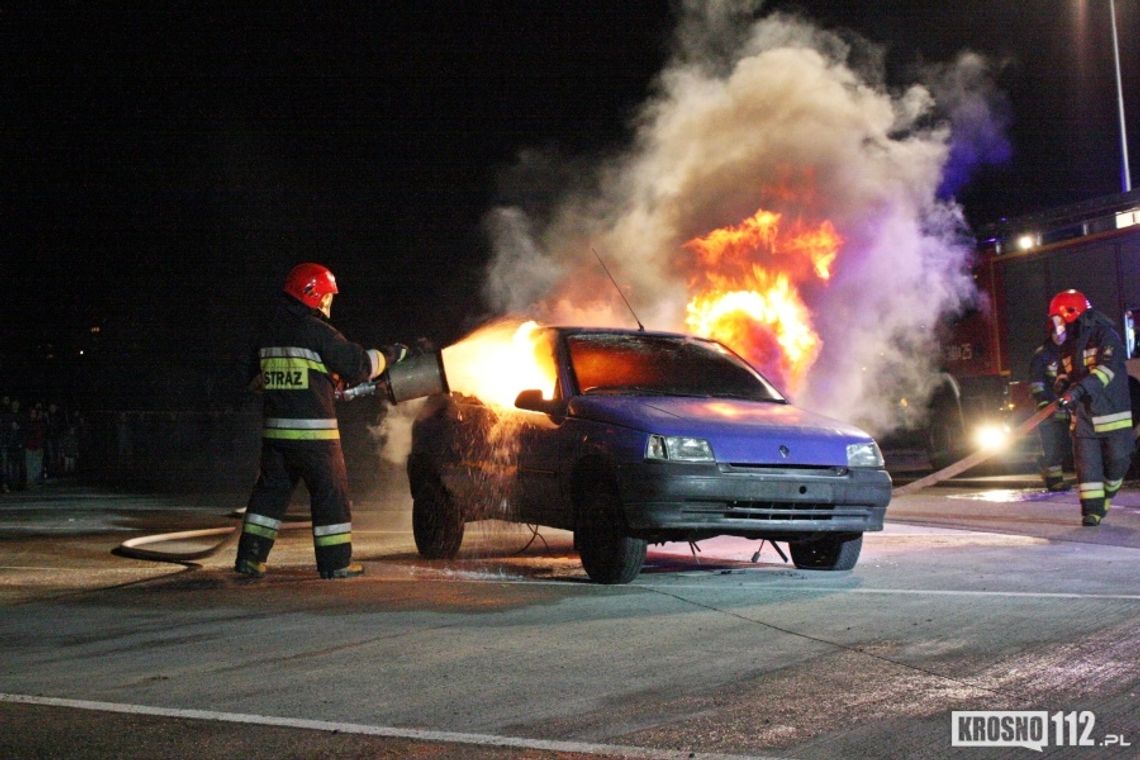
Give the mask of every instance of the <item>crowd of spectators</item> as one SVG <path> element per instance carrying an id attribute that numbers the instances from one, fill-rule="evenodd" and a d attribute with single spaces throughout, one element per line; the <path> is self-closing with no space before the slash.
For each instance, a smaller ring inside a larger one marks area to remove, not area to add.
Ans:
<path id="1" fill-rule="evenodd" d="M 27 405 L 19 398 L 6 395 L 0 398 L 0 460 L 3 472 L 3 481 L 0 489 L 5 493 L 38 486 L 50 480 L 74 475 L 77 470 L 81 439 L 84 429 L 84 419 L 77 411 L 65 409 L 55 402 L 36 401 Z"/>

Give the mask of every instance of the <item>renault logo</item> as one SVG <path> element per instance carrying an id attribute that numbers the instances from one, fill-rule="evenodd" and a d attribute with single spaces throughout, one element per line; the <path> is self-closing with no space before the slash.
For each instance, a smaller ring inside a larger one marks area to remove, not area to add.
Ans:
<path id="1" fill-rule="evenodd" d="M 786 445 L 780 445 L 778 450 L 781 457 L 786 459 L 789 455 L 790 451 Z"/>

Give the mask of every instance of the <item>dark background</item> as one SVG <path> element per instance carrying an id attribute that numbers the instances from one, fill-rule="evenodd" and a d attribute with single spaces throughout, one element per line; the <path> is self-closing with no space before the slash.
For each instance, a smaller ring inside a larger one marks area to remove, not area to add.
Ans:
<path id="1" fill-rule="evenodd" d="M 311 259 L 331 266 L 341 287 L 333 322 L 353 340 L 369 345 L 424 336 L 444 346 L 487 315 L 479 291 L 489 251 L 481 220 L 499 199 L 498 179 L 525 147 L 555 147 L 565 155 L 588 155 L 623 145 L 628 124 L 669 54 L 676 9 L 665 1 L 561 2 L 419 0 L 346 4 L 160 2 L 128 5 L 31 3 L 3 9 L 6 109 L 2 128 L 4 247 L 0 391 L 93 409 L 228 409 L 245 403 L 232 364 L 292 264 Z M 1011 160 L 985 169 L 956 194 L 973 226 L 1121 190 L 1119 132 L 1107 0 L 832 3 L 804 0 L 763 6 L 803 12 L 826 28 L 849 27 L 885 47 L 889 83 L 907 84 L 906 71 L 923 62 L 947 61 L 966 48 L 989 55 L 1010 107 Z M 1134 2 L 1116 3 L 1130 135 L 1140 135 L 1140 19 Z"/>

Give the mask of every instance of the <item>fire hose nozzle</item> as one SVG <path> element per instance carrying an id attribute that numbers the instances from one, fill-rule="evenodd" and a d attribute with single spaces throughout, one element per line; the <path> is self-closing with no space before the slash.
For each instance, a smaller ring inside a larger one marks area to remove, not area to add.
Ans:
<path id="1" fill-rule="evenodd" d="M 386 391 L 387 387 L 387 383 L 382 380 L 374 380 L 365 382 L 336 393 L 336 398 L 339 400 L 349 401 L 366 396 L 373 395 L 382 390 Z"/>
<path id="2" fill-rule="evenodd" d="M 444 371 L 441 354 L 437 352 L 409 357 L 391 366 L 377 379 L 365 382 L 336 393 L 336 399 L 348 401 L 364 396 L 382 393 L 393 405 L 408 400 L 440 393 L 448 393 L 449 389 Z"/>

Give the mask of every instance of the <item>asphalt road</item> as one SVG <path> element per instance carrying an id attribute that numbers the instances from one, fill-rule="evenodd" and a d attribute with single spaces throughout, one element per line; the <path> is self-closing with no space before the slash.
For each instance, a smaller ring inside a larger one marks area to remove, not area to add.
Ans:
<path id="1" fill-rule="evenodd" d="M 307 530 L 286 531 L 270 558 L 270 576 L 252 583 L 230 573 L 232 546 L 188 566 L 113 555 L 120 542 L 149 534 L 232 526 L 243 495 L 167 496 L 97 492 L 63 484 L 0 497 L 0 757 L 292 758 L 460 758 L 695 757 L 850 758 L 1137 757 L 1140 730 L 1140 483 L 1129 483 L 1101 528 L 1081 528 L 1075 494 L 1049 494 L 1020 479 L 988 479 L 931 489 L 892 501 L 885 532 L 866 535 L 862 557 L 854 572 L 796 571 L 768 545 L 752 563 L 757 543 L 728 538 L 652 548 L 646 570 L 628 587 L 589 584 L 565 532 L 488 523 L 470 526 L 460 557 L 453 562 L 424 562 L 414 554 L 406 496 L 378 497 L 355 506 L 353 539 L 368 574 L 346 582 L 316 578 Z M 1085 728 L 1094 746 L 1056 746 L 1080 737 L 1047 735 L 1040 755 L 1020 747 L 993 749 L 951 746 L 952 711 L 1042 710 Z M 225 536 L 150 545 L 165 552 L 207 547 Z"/>

